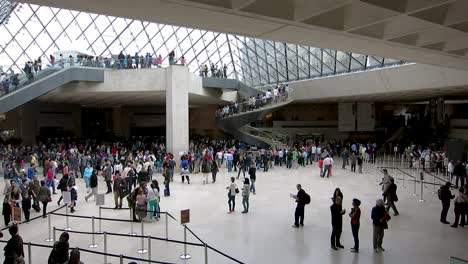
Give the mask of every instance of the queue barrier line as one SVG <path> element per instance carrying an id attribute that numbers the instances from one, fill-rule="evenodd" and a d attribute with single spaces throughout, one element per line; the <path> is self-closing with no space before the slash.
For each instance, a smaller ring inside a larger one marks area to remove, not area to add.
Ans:
<path id="1" fill-rule="evenodd" d="M 115 233 L 102 232 L 98 232 L 74 231 L 54 228 L 55 231 L 65 231 L 73 233 L 89 234 L 94 236 L 97 235 L 102 235 L 104 234 L 125 237 L 133 237 L 142 239 L 147 238 L 157 240 L 170 242 L 174 243 L 187 245 L 201 247 L 205 247 L 205 251 L 208 248 L 223 256 L 238 263 L 244 264 L 244 263 L 224 253 L 209 245 L 202 240 L 190 229 L 185 225 L 185 229 L 189 231 L 195 238 L 202 243 L 197 243 L 175 240 L 171 239 L 152 236 L 135 235 Z M 134 223 L 133 221 L 129 220 L 116 219 L 108 218 L 98 218 L 91 216 L 68 215 L 76 218 L 95 219 L 99 219 L 112 221 L 129 222 Z M 168 216 L 177 221 L 175 217 L 168 212 L 163 212 Z M 53 213 L 51 214 L 62 216 L 68 216 L 65 214 Z"/>
<path id="2" fill-rule="evenodd" d="M 18 224 L 22 224 L 30 222 L 34 220 L 36 220 L 44 217 L 41 215 L 43 214 L 36 216 L 32 218 L 31 217 L 29 221 L 27 221 L 25 220 L 21 222 L 17 223 Z M 65 207 L 67 206 L 65 205 L 62 206 L 51 211 L 45 214 L 47 215 L 47 216 L 54 213 L 59 210 L 64 208 Z M 7 226 L 1 229 L 0 230 L 1 231 L 7 230 L 11 225 L 10 225 L 8 226 Z"/>
<path id="3" fill-rule="evenodd" d="M 171 243 L 186 244 L 192 246 L 204 247 L 206 245 L 204 244 L 190 242 L 186 242 L 177 240 L 168 239 L 152 236 L 137 235 L 133 235 L 123 234 L 119 233 L 105 232 L 107 235 L 124 237 L 141 238 L 146 238 L 151 237 L 149 238 L 162 241 L 173 242 Z M 55 228 L 56 231 L 81 234 L 92 235 L 103 235 L 104 233 L 91 232 L 83 231 L 67 230 L 63 229 Z"/>
<path id="4" fill-rule="evenodd" d="M 206 245 L 207 247 L 208 248 L 225 257 L 237 263 L 241 264 L 245 264 L 245 263 L 238 260 L 220 251 L 215 248 L 212 247 L 208 245 Z"/>
<path id="5" fill-rule="evenodd" d="M 105 256 L 118 258 L 123 259 L 133 260 L 137 261 L 153 263 L 162 264 L 177 264 L 175 263 L 158 261 L 145 259 L 134 257 L 109 253 L 106 253 L 87 249 L 83 248 L 75 247 L 70 246 L 70 251 L 76 248 L 77 249 L 81 252 L 85 252 L 93 254 Z M 32 246 L 36 247 L 53 249 L 54 247 L 55 246 L 27 242 L 23 242 L 23 245 L 27 245 L 28 247 Z M 9 241 L 1 240 L 0 239 L 0 243 L 5 243 L 5 244 Z M 58 230 L 60 229 L 55 229 Z"/>

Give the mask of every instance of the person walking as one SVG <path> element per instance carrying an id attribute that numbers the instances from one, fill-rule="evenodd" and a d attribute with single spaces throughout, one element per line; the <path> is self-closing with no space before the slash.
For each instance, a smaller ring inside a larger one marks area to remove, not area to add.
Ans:
<path id="1" fill-rule="evenodd" d="M 386 168 L 382 170 L 383 174 L 384 174 L 381 182 L 380 185 L 382 185 L 382 194 L 384 203 L 386 202 L 387 198 L 387 191 L 391 183 L 391 181 L 390 181 L 392 177 L 389 174 Z"/>
<path id="2" fill-rule="evenodd" d="M 350 213 L 349 215 L 351 219 L 351 227 L 352 233 L 354 240 L 354 246 L 355 247 L 351 248 L 351 252 L 358 253 L 359 251 L 359 235 L 360 221 L 361 211 L 359 207 L 361 203 L 361 201 L 355 198 L 352 203 L 353 208 L 352 208 Z"/>
<path id="3" fill-rule="evenodd" d="M 390 217 L 385 209 L 384 205 L 384 201 L 382 199 L 378 199 L 375 206 L 372 209 L 371 214 L 371 218 L 373 222 L 373 243 L 374 253 L 378 253 L 386 250 L 382 247 L 384 235 L 384 229 L 388 229 L 388 225 L 387 221 L 388 221 Z"/>
<path id="4" fill-rule="evenodd" d="M 92 164 L 89 162 L 88 162 L 85 169 L 84 168 L 83 176 L 86 185 L 87 193 L 89 193 L 90 189 L 90 179 L 93 173 L 94 169 L 92 168 Z"/>
<path id="5" fill-rule="evenodd" d="M 212 183 L 215 183 L 216 182 L 216 178 L 217 174 L 219 171 L 219 167 L 217 163 L 216 162 L 212 162 L 211 173 L 212 171 Z"/>
<path id="6" fill-rule="evenodd" d="M 45 181 L 42 180 L 41 182 L 41 186 L 39 190 L 38 197 L 38 199 L 41 203 L 42 201 L 43 208 L 42 206 L 43 212 L 43 218 L 46 218 L 47 204 L 52 201 L 51 196 L 51 192 L 49 188 L 49 187 L 46 186 Z"/>
<path id="7" fill-rule="evenodd" d="M 53 193 L 54 194 L 56 194 L 55 183 L 55 175 L 53 166 L 51 165 L 49 168 L 47 172 L 47 181 L 46 183 L 47 187 L 52 187 Z"/>
<path id="8" fill-rule="evenodd" d="M 113 183 L 114 196 L 115 208 L 113 209 L 118 209 L 122 208 L 122 202 L 124 191 L 126 185 L 123 179 L 120 174 L 120 172 L 116 172 Z"/>
<path id="9" fill-rule="evenodd" d="M 55 242 L 49 256 L 48 260 L 48 264 L 61 264 L 66 263 L 69 259 L 69 235 L 67 232 L 63 232 L 60 236 L 59 241 Z"/>
<path id="10" fill-rule="evenodd" d="M 233 177 L 231 177 L 231 185 L 226 188 L 228 191 L 228 200 L 229 210 L 228 214 L 230 214 L 234 212 L 235 210 L 235 198 L 237 193 L 239 193 L 239 191 L 236 184 L 235 183 L 235 178 Z"/>
<path id="11" fill-rule="evenodd" d="M 113 193 L 112 192 L 112 188 L 111 183 L 112 181 L 113 167 L 110 162 L 111 161 L 107 161 L 104 168 L 102 172 L 102 174 L 104 177 L 106 184 L 107 188 L 107 192 L 105 194 Z"/>
<path id="12" fill-rule="evenodd" d="M 334 199 L 333 203 L 330 208 L 331 214 L 332 231 L 331 238 L 331 248 L 335 250 L 339 248 L 343 249 L 345 247 L 340 243 L 340 239 L 342 231 L 342 215 L 344 215 L 346 211 L 342 209 L 342 200 L 339 196 Z"/>
<path id="13" fill-rule="evenodd" d="M 25 218 L 25 219 L 28 223 L 30 219 L 30 212 L 32 204 L 32 198 L 33 194 L 31 186 L 28 181 L 27 179 L 23 178 L 22 182 L 21 191 L 21 205 Z"/>
<path id="14" fill-rule="evenodd" d="M 253 162 L 250 166 L 248 173 L 250 178 L 250 190 L 255 196 L 256 194 L 256 190 L 255 186 L 256 178 L 256 167 L 254 163 Z"/>
<path id="15" fill-rule="evenodd" d="M 159 197 L 160 199 L 159 191 L 155 182 L 152 182 L 149 189 L 147 190 L 148 194 L 149 206 L 150 210 L 150 219 L 151 221 L 154 217 L 158 222 L 160 213 L 159 206 Z M 188 171 L 186 168 L 184 169 Z"/>
<path id="16" fill-rule="evenodd" d="M 353 152 L 350 158 L 351 162 L 351 170 L 352 172 L 356 172 L 357 157 L 355 153 Z"/>
<path id="17" fill-rule="evenodd" d="M 459 192 L 454 201 L 454 210 L 455 218 L 454 223 L 450 227 L 457 228 L 459 224 L 463 228 L 465 224 L 465 213 L 468 202 L 468 198 L 465 192 L 465 191 L 464 187 L 459 187 Z M 461 222 L 460 220 L 461 217 Z"/>
<path id="18" fill-rule="evenodd" d="M 450 206 L 450 200 L 456 197 L 455 196 L 454 194 L 453 196 L 450 190 L 451 184 L 452 183 L 448 182 L 445 185 L 441 186 L 440 190 L 438 192 L 439 199 L 441 200 L 442 205 L 442 209 L 440 218 L 440 222 L 444 223 L 445 224 L 450 224 L 447 220 L 447 216 Z"/>
<path id="19" fill-rule="evenodd" d="M 61 178 L 57 187 L 61 192 L 61 195 L 58 201 L 57 202 L 58 206 L 60 206 L 60 202 L 62 201 L 63 197 L 63 193 L 67 191 L 68 189 L 68 175 L 66 174 L 64 174 L 62 178 Z"/>
<path id="20" fill-rule="evenodd" d="M 295 211 L 295 218 L 294 225 L 291 227 L 297 228 L 304 225 L 304 217 L 305 205 L 309 203 L 310 203 L 310 197 L 302 188 L 301 184 L 297 184 L 296 189 L 297 187 L 298 193 L 295 195 L 291 195 L 291 197 L 296 200 L 294 201 L 297 203 Z"/>
<path id="21" fill-rule="evenodd" d="M 85 198 L 86 203 L 90 197 L 97 195 L 98 187 L 98 181 L 97 176 L 95 171 L 93 171 L 90 178 L 90 183 L 91 191 L 87 196 L 86 194 Z M 96 200 L 96 197 L 95 198 Z"/>
<path id="22" fill-rule="evenodd" d="M 363 173 L 362 169 L 363 165 L 363 159 L 361 155 L 358 155 L 357 158 L 358 171 L 359 173 Z"/>
<path id="23" fill-rule="evenodd" d="M 71 201 L 69 205 L 70 211 L 72 213 L 74 213 L 75 212 L 76 202 L 78 198 L 78 194 L 77 191 L 78 189 L 76 185 L 75 181 L 70 181 L 69 180 L 68 187 L 70 191 Z"/>
<path id="24" fill-rule="evenodd" d="M 186 178 L 188 184 L 190 184 L 189 171 L 187 167 L 183 167 L 181 171 L 181 176 L 182 182 L 183 184 Z"/>
<path id="25" fill-rule="evenodd" d="M 244 181 L 244 185 L 242 191 L 242 198 L 243 198 L 242 202 L 244 209 L 245 210 L 241 212 L 244 213 L 248 213 L 249 209 L 249 203 L 250 187 L 250 183 L 249 178 L 245 178 Z"/>
<path id="26" fill-rule="evenodd" d="M 389 212 L 390 207 L 392 208 L 394 212 L 394 216 L 398 216 L 399 214 L 399 213 L 394 203 L 398 201 L 398 197 L 396 192 L 397 190 L 397 186 L 394 181 L 394 178 L 390 178 L 390 184 L 386 192 L 388 192 L 384 195 L 387 197 L 387 206 L 386 210 Z"/>
<path id="27" fill-rule="evenodd" d="M 327 155 L 323 162 L 324 167 L 323 176 L 324 178 L 326 174 L 326 176 L 327 177 L 328 179 L 331 173 L 331 169 L 333 165 L 333 159 L 328 155 Z"/>
<path id="28" fill-rule="evenodd" d="M 455 165 L 453 174 L 455 175 L 456 179 L 455 184 L 455 188 L 463 187 L 464 186 L 465 178 L 467 172 L 465 167 L 460 160 L 456 165 Z M 460 180 L 461 185 L 458 185 L 459 183 Z"/>

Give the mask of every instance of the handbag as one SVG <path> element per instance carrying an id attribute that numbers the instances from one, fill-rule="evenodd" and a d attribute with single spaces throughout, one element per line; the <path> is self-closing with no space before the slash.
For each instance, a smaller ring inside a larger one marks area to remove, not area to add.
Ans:
<path id="1" fill-rule="evenodd" d="M 52 200 L 51 196 L 47 196 L 46 202 L 47 201 L 48 202 L 52 202 Z"/>
<path id="2" fill-rule="evenodd" d="M 240 192 L 238 188 L 236 188 L 235 191 L 236 194 Z"/>

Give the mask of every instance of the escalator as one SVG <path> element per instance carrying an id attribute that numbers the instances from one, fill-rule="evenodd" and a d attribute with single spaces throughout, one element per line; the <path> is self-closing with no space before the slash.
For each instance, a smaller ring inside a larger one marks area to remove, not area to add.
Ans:
<path id="1" fill-rule="evenodd" d="M 222 130 L 227 133 L 237 137 L 242 140 L 250 144 L 258 144 L 270 146 L 276 146 L 284 148 L 287 144 L 286 140 L 281 136 L 270 131 L 250 126 L 249 124 L 260 119 L 292 102 L 293 100 L 293 94 L 291 90 L 288 94 L 282 97 L 276 102 L 272 102 L 264 105 L 254 110 L 248 111 L 247 110 L 237 113 L 218 118 L 217 121 L 217 126 Z M 250 91 L 245 88 L 244 87 L 246 94 L 253 94 L 259 91 L 257 90 Z M 242 104 L 238 104 L 240 109 L 247 109 L 247 106 L 242 107 Z"/>
<path id="2" fill-rule="evenodd" d="M 72 67 L 67 68 L 55 67 L 49 67 L 36 74 L 34 78 L 30 80 L 24 75 L 18 77 L 19 79 L 19 84 L 14 89 L 14 90 L 0 97 L 0 113 L 5 113 L 14 109 L 43 95 L 48 93 L 70 82 L 77 81 L 104 82 L 104 68 Z"/>

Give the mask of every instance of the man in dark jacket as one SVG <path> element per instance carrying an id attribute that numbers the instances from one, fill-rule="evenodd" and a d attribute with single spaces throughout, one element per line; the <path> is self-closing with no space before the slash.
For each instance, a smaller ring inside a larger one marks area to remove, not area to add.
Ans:
<path id="1" fill-rule="evenodd" d="M 306 202 L 306 198 L 307 194 L 305 192 L 302 188 L 300 184 L 297 184 L 297 188 L 298 192 L 297 195 L 293 195 L 292 198 L 294 198 L 297 204 L 295 212 L 295 221 L 293 226 L 292 227 L 298 228 L 300 224 L 302 226 L 303 226 L 304 218 L 304 210 Z"/>
<path id="2" fill-rule="evenodd" d="M 337 248 L 344 248 L 344 246 L 340 244 L 340 239 L 342 231 L 342 216 L 345 212 L 346 211 L 342 209 L 342 202 L 341 197 L 337 196 L 334 202 L 330 208 L 331 212 L 332 227 L 331 242 L 331 248 L 335 250 L 337 250 Z"/>
<path id="3" fill-rule="evenodd" d="M 466 173 L 466 169 L 464 165 L 463 165 L 461 161 L 458 161 L 454 168 L 454 174 L 456 177 L 456 184 L 455 188 L 457 188 L 460 186 L 464 186 L 465 179 Z M 460 179 L 461 183 L 461 185 L 458 185 Z"/>
<path id="4" fill-rule="evenodd" d="M 450 190 L 451 183 L 447 182 L 445 185 L 440 188 L 439 199 L 441 200 L 442 204 L 442 209 L 440 218 L 440 222 L 444 223 L 445 224 L 450 224 L 446 219 L 450 206 L 450 200 L 454 198 L 456 196 L 452 194 Z"/>
<path id="5" fill-rule="evenodd" d="M 49 264 L 61 264 L 66 263 L 69 259 L 69 235 L 67 232 L 63 232 L 60 237 L 58 241 L 54 244 L 53 248 L 49 256 L 48 263 Z"/>
<path id="6" fill-rule="evenodd" d="M 17 225 L 13 225 L 8 228 L 11 238 L 10 240 L 8 240 L 7 244 L 4 248 L 5 259 L 5 263 L 12 263 L 14 262 L 9 262 L 10 260 L 20 258 L 24 258 L 23 241 L 22 237 L 18 235 L 18 227 Z"/>

